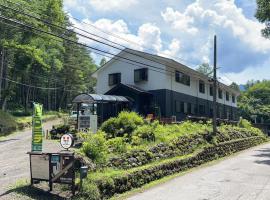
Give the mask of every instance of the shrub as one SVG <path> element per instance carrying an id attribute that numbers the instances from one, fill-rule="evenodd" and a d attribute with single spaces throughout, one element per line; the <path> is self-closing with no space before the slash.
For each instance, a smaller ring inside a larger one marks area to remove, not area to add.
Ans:
<path id="1" fill-rule="evenodd" d="M 125 138 L 121 137 L 118 137 L 110 139 L 107 141 L 108 148 L 109 146 L 110 151 L 119 153 L 123 153 L 127 151 L 128 147 L 128 145 L 125 140 Z"/>
<path id="2" fill-rule="evenodd" d="M 136 113 L 134 112 L 130 112 L 124 111 L 120 113 L 119 114 L 116 118 L 111 118 L 103 123 L 101 127 L 101 130 L 105 132 L 107 137 L 107 138 L 122 137 L 126 134 L 127 134 L 130 139 L 131 137 L 131 135 L 134 130 L 139 126 L 144 124 L 144 121 L 142 117 Z"/>
<path id="3" fill-rule="evenodd" d="M 106 162 L 108 155 L 108 147 L 106 143 L 106 140 L 104 132 L 99 131 L 99 132 L 95 134 L 89 133 L 88 137 L 86 139 L 83 143 L 81 150 L 85 155 L 91 159 L 97 164 L 103 164 Z"/>
<path id="4" fill-rule="evenodd" d="M 252 126 L 250 122 L 248 120 L 244 119 L 241 117 L 238 123 L 238 126 L 241 128 L 251 128 Z"/>
<path id="5" fill-rule="evenodd" d="M 17 127 L 17 124 L 14 118 L 14 117 L 7 113 L 2 111 L 0 111 L 0 136 L 10 133 L 13 131 L 15 131 Z"/>
<path id="6" fill-rule="evenodd" d="M 96 184 L 91 181 L 88 179 L 87 178 L 84 182 L 81 193 L 80 194 L 79 198 L 76 199 L 80 199 L 95 200 L 97 200 L 101 199 L 101 197 L 99 189 Z"/>
<path id="7" fill-rule="evenodd" d="M 144 125 L 139 127 L 133 132 L 132 136 L 136 136 L 144 140 L 151 141 L 155 141 L 155 127 L 154 127 L 150 125 Z"/>

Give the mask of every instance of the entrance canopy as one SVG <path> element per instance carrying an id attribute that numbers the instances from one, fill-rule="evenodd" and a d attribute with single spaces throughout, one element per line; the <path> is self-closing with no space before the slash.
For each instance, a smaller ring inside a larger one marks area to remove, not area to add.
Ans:
<path id="1" fill-rule="evenodd" d="M 117 103 L 117 102 L 121 103 L 129 102 L 129 101 L 126 97 L 122 96 L 111 95 L 93 94 L 87 94 L 83 93 L 85 94 L 80 94 L 74 98 L 72 102 L 75 103 L 87 103 L 89 104 L 94 103 L 98 104 L 99 103 Z"/>

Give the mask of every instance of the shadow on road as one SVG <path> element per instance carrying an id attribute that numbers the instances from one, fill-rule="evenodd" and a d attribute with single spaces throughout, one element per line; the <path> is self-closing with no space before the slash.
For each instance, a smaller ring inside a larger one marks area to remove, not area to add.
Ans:
<path id="1" fill-rule="evenodd" d="M 10 199 L 10 195 L 21 195 L 32 199 L 41 200 L 59 200 L 70 199 L 71 196 L 69 195 L 64 194 L 64 195 L 65 197 L 62 196 L 63 194 L 57 193 L 52 193 L 47 190 L 44 190 L 37 187 L 34 187 L 30 185 L 22 185 L 24 186 L 19 186 L 15 188 L 9 190 L 2 194 L 0 194 L 0 200 L 2 196 L 3 197 L 9 197 Z"/>
<path id="2" fill-rule="evenodd" d="M 3 143 L 11 141 L 15 141 L 20 139 L 8 139 L 6 140 L 0 140 L 0 144 Z"/>
<path id="3" fill-rule="evenodd" d="M 258 157 L 263 159 L 260 160 L 255 160 L 254 162 L 258 164 L 261 164 L 270 165 L 270 148 L 262 148 L 262 149 L 255 151 L 260 153 L 254 155 L 252 156 Z"/>

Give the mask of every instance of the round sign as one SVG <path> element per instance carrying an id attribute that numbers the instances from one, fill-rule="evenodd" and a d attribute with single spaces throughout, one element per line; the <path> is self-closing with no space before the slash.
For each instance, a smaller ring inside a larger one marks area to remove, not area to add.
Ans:
<path id="1" fill-rule="evenodd" d="M 63 148 L 66 149 L 70 148 L 73 144 L 73 136 L 70 134 L 64 134 L 61 138 L 60 143 Z"/>

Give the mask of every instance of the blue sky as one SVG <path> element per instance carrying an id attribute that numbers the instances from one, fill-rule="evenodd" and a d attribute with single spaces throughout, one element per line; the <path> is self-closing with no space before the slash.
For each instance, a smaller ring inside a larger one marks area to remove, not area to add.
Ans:
<path id="1" fill-rule="evenodd" d="M 218 57 L 219 75 L 226 84 L 232 81 L 242 84 L 251 79 L 259 80 L 266 79 L 270 79 L 270 41 L 261 36 L 260 31 L 264 26 L 258 22 L 254 16 L 256 9 L 256 0 L 146 0 L 64 0 L 65 10 L 73 16 L 85 22 L 93 24 L 100 29 L 107 32 L 111 32 L 127 40 L 133 42 L 128 42 L 104 33 L 86 24 L 71 19 L 74 25 L 81 28 L 105 37 L 128 47 L 153 53 L 172 58 L 195 69 L 200 63 L 207 62 L 212 63 L 213 47 L 213 36 L 216 34 L 218 38 Z M 113 50 L 89 40 L 80 37 L 81 42 L 114 52 Z M 101 57 L 91 54 L 97 61 Z"/>

